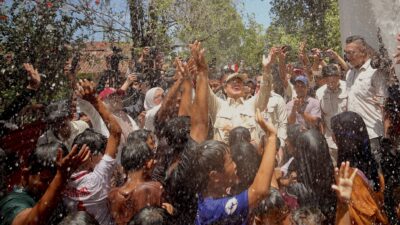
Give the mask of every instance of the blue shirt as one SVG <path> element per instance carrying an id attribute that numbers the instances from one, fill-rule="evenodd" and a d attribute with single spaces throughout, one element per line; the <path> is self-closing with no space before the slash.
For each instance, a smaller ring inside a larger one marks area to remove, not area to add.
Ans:
<path id="1" fill-rule="evenodd" d="M 197 225 L 204 225 L 211 224 L 215 222 L 219 222 L 219 224 L 242 225 L 246 225 L 248 218 L 249 207 L 248 202 L 248 191 L 246 190 L 241 193 L 235 196 L 215 199 L 211 198 L 207 198 L 203 199 L 200 195 L 198 203 L 198 208 L 195 223 Z"/>

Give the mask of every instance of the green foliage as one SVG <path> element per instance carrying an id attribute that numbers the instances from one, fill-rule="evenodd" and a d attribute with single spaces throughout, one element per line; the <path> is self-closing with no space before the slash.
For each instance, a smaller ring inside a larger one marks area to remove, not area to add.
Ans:
<path id="1" fill-rule="evenodd" d="M 295 51 L 297 49 L 300 42 L 306 40 L 308 48 L 315 48 L 313 47 L 324 49 L 332 48 L 337 51 L 340 51 L 340 38 L 339 23 L 338 0 L 321 0 L 317 1 L 311 0 L 304 0 L 300 1 L 296 0 L 274 0 L 270 3 L 272 4 L 271 13 L 273 20 L 272 24 L 267 31 L 267 37 L 269 45 L 282 44 L 290 44 Z M 290 56 L 293 60 L 293 55 Z"/>
<path id="2" fill-rule="evenodd" d="M 43 74 L 41 88 L 35 98 L 38 102 L 45 103 L 58 98 L 64 98 L 69 95 L 68 82 L 63 70 L 65 63 L 72 54 L 70 46 L 79 42 L 80 38 L 76 37 L 76 33 L 81 27 L 85 25 L 85 21 L 80 19 L 79 15 L 71 11 L 63 10 L 64 1 L 53 0 L 51 1 L 13 1 L 8 5 L 2 4 L 2 12 L 6 12 L 7 18 L 0 21 L 0 64 L 1 68 L 0 75 L 1 76 L 0 87 L 3 106 L 7 105 L 27 84 L 27 75 L 22 66 L 25 63 L 31 63 L 39 72 Z"/>

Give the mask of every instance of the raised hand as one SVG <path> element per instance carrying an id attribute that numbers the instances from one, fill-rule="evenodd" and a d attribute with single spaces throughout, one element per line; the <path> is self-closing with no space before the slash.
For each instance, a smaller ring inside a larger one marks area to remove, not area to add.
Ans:
<path id="1" fill-rule="evenodd" d="M 181 60 L 177 58 L 175 62 L 176 68 L 176 79 L 189 79 L 189 70 L 188 65 Z"/>
<path id="2" fill-rule="evenodd" d="M 273 47 L 269 52 L 269 53 L 267 57 L 264 54 L 262 60 L 262 64 L 264 68 L 269 68 L 271 67 L 274 62 L 275 64 L 276 56 L 279 52 L 280 49 L 275 47 Z"/>
<path id="3" fill-rule="evenodd" d="M 24 63 L 23 65 L 25 70 L 26 70 L 29 76 L 29 84 L 27 88 L 30 89 L 34 90 L 38 90 L 40 86 L 41 80 L 40 74 L 39 73 L 32 65 L 28 63 Z"/>
<path id="4" fill-rule="evenodd" d="M 196 65 L 198 73 L 199 72 L 208 71 L 208 65 L 205 59 L 205 49 L 201 47 L 201 42 L 200 42 L 196 40 L 194 43 L 189 45 L 190 51 L 191 49 L 191 54 L 194 61 L 195 66 Z"/>
<path id="5" fill-rule="evenodd" d="M 72 173 L 84 162 L 88 159 L 90 155 L 90 151 L 88 146 L 84 145 L 83 145 L 79 151 L 77 145 L 74 145 L 72 149 L 68 155 L 63 158 L 62 157 L 62 150 L 60 149 L 58 150 L 57 157 L 57 168 L 58 172 L 60 172 L 63 177 L 68 178 L 69 178 Z"/>
<path id="6" fill-rule="evenodd" d="M 96 99 L 96 94 L 95 85 L 93 81 L 89 81 L 85 79 L 83 80 L 79 80 L 78 86 L 78 90 L 77 95 L 83 99 L 88 101 L 90 102 L 94 102 Z"/>
<path id="7" fill-rule="evenodd" d="M 335 176 L 336 184 L 332 185 L 332 190 L 333 188 L 336 192 L 339 200 L 344 203 L 349 203 L 351 198 L 351 195 L 353 187 L 353 182 L 357 173 L 357 169 L 354 169 L 352 174 L 348 173 L 350 172 L 350 164 L 351 163 L 347 162 L 346 163 L 342 162 L 340 169 L 336 168 L 335 169 Z"/>
<path id="8" fill-rule="evenodd" d="M 338 59 L 338 54 L 332 49 L 328 49 L 326 52 L 329 58 L 334 59 Z"/>
<path id="9" fill-rule="evenodd" d="M 265 133 L 269 136 L 276 136 L 277 132 L 276 128 L 269 122 L 266 121 L 263 117 L 259 109 L 257 109 L 256 112 L 256 121 L 260 126 Z"/>

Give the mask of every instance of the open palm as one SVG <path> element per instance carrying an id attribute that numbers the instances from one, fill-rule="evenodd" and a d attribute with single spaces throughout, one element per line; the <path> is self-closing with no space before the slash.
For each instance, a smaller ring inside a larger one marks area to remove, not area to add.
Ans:
<path id="1" fill-rule="evenodd" d="M 341 169 L 335 168 L 335 175 L 336 185 L 332 185 L 332 189 L 334 189 L 335 190 L 340 201 L 344 202 L 348 202 L 350 201 L 353 187 L 353 183 L 358 169 L 354 169 L 352 174 L 350 174 L 350 163 L 348 162 L 344 163 L 344 161 L 339 168 Z"/>

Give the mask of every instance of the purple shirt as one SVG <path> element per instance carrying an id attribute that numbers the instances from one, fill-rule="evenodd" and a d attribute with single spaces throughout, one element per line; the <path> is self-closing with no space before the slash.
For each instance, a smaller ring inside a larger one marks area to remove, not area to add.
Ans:
<path id="1" fill-rule="evenodd" d="M 319 118 L 321 118 L 321 114 L 320 103 L 317 99 L 310 97 L 308 97 L 305 102 L 306 106 L 304 112 L 308 113 L 313 116 L 315 116 Z M 309 127 L 306 123 L 302 115 L 296 112 L 296 124 L 300 124 L 307 128 L 309 128 Z M 288 115 L 290 115 L 294 104 L 294 100 L 291 100 L 291 101 L 287 103 L 286 107 Z"/>

